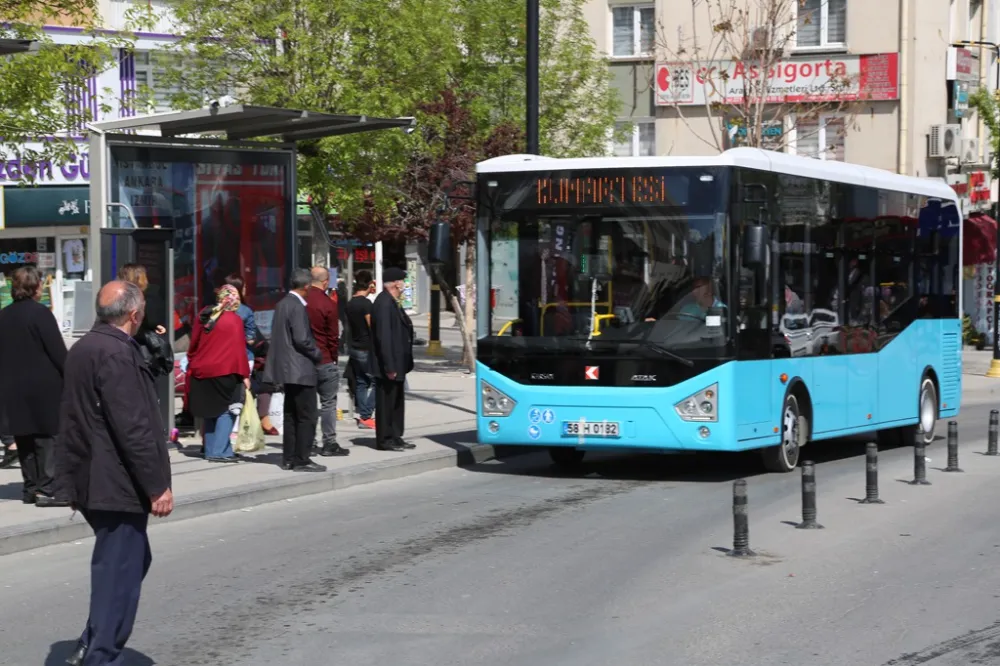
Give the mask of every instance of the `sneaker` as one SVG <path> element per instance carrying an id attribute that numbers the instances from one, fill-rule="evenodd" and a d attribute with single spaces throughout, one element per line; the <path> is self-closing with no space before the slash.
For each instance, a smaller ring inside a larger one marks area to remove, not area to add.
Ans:
<path id="1" fill-rule="evenodd" d="M 369 429 L 373 430 L 376 428 L 374 418 L 370 417 L 366 419 L 358 419 L 357 424 L 360 429 Z"/>

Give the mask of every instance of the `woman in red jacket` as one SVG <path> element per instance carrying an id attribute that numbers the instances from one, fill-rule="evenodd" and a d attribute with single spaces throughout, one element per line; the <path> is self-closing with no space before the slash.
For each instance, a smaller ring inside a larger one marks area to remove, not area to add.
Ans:
<path id="1" fill-rule="evenodd" d="M 238 462 L 240 458 L 233 453 L 230 437 L 245 399 L 245 391 L 249 386 L 249 363 L 247 358 L 244 325 L 236 311 L 240 304 L 239 292 L 231 285 L 225 285 L 218 290 L 216 306 L 204 308 L 195 322 L 188 354 L 188 404 L 191 415 L 204 419 L 203 440 L 206 461 L 215 462 Z"/>

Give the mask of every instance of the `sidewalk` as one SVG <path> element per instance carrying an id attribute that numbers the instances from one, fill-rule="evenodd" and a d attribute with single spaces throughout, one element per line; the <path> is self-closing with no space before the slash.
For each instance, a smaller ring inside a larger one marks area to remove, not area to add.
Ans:
<path id="1" fill-rule="evenodd" d="M 268 446 L 251 461 L 240 464 L 214 464 L 197 457 L 200 442 L 191 438 L 182 440 L 183 450 L 171 450 L 175 511 L 168 520 L 179 520 L 266 503 L 477 462 L 496 456 L 493 447 L 475 444 L 475 406 L 474 377 L 452 363 L 449 358 L 459 359 L 461 351 L 445 346 L 446 359 L 428 359 L 418 347 L 417 370 L 408 376 L 406 439 L 416 445 L 416 449 L 403 453 L 374 450 L 374 430 L 359 430 L 352 419 L 338 421 L 338 441 L 352 452 L 348 457 L 315 458 L 329 469 L 324 473 L 299 473 L 280 470 L 281 446 L 279 437 L 268 437 Z M 72 516 L 70 509 L 40 508 L 22 504 L 20 469 L 0 470 L 0 555 L 88 537 L 92 532 L 79 514 Z M 338 404 L 343 409 L 350 404 L 342 390 Z"/>

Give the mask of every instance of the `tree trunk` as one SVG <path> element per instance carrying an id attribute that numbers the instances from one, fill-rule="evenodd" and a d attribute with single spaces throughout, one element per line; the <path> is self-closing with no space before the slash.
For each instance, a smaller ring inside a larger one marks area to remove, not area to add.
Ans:
<path id="1" fill-rule="evenodd" d="M 475 301 L 476 295 L 475 272 L 476 249 L 475 240 L 466 243 L 465 278 L 465 304 L 462 330 L 464 362 L 471 372 L 475 372 L 475 346 L 476 312 Z M 484 304 L 479 304 L 484 307 L 489 308 L 489 300 Z"/>

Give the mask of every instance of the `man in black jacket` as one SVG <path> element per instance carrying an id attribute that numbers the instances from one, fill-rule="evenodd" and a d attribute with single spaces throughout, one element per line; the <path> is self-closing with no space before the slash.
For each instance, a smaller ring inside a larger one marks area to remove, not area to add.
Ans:
<path id="1" fill-rule="evenodd" d="M 133 627 L 139 601 L 141 585 L 152 561 L 147 532 L 148 514 L 165 518 L 173 509 L 169 456 L 152 376 L 133 337 L 143 321 L 145 302 L 138 286 L 114 280 L 99 291 L 96 311 L 98 324 L 70 349 L 65 364 L 65 381 L 60 410 L 60 430 L 56 452 L 56 494 L 81 512 L 92 528 L 96 537 L 91 565 L 90 614 L 77 650 L 66 663 L 89 666 L 120 663 L 120 656 Z"/>
<path id="2" fill-rule="evenodd" d="M 290 278 L 290 292 L 275 306 L 269 351 L 264 372 L 264 382 L 284 387 L 283 430 L 283 469 L 304 472 L 323 472 L 327 467 L 312 462 L 309 457 L 315 440 L 318 416 L 317 401 L 318 365 L 322 360 L 322 355 L 315 342 L 306 308 L 306 293 L 312 281 L 309 269 L 295 269 Z"/>
<path id="3" fill-rule="evenodd" d="M 405 273 L 402 269 L 390 267 L 383 271 L 384 290 L 374 300 L 371 318 L 372 352 L 369 357 L 372 376 L 376 379 L 376 447 L 381 450 L 401 451 L 416 447 L 402 439 L 404 428 L 404 390 L 405 376 L 414 366 L 412 349 L 414 334 L 412 322 L 398 302 L 404 287 Z"/>

